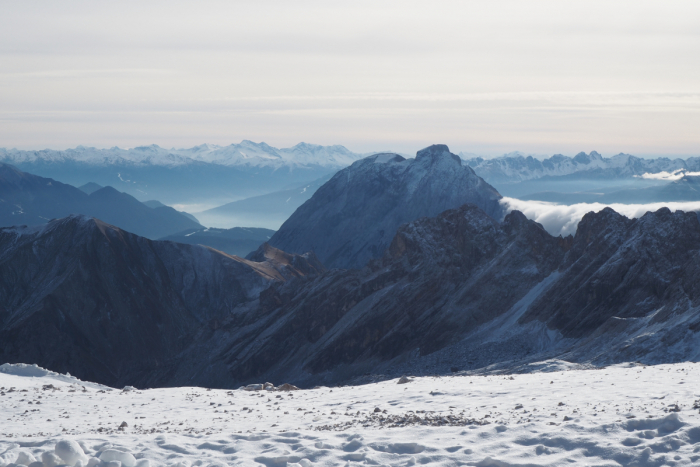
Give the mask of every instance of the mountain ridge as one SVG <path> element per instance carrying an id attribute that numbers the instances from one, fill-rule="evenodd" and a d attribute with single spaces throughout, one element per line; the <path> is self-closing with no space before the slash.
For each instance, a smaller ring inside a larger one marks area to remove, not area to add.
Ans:
<path id="1" fill-rule="evenodd" d="M 23 172 L 12 165 L 0 163 L 0 225 L 8 226 L 25 224 L 30 225 L 44 224 L 52 219 L 64 217 L 71 214 L 86 214 L 105 219 L 123 228 L 147 237 L 156 238 L 190 228 L 202 227 L 198 222 L 167 206 L 150 208 L 129 195 L 109 186 L 99 188 L 89 194 L 78 188 L 50 179 Z"/>
<path id="2" fill-rule="evenodd" d="M 88 216 L 76 215 L 53 221 L 41 226 L 0 228 L 0 349 L 0 360 L 12 362 L 30 361 L 81 377 L 111 385 L 124 385 L 131 381 L 146 381 L 149 373 L 191 344 L 192 337 L 204 326 L 216 327 L 232 308 L 254 299 L 273 282 L 320 272 L 322 267 L 313 257 L 282 254 L 269 247 L 261 249 L 256 262 L 235 257 L 205 247 L 148 240 Z"/>
<path id="3" fill-rule="evenodd" d="M 473 157 L 463 160 L 479 175 L 490 183 L 513 183 L 549 177 L 568 177 L 577 176 L 582 177 L 605 178 L 639 177 L 647 173 L 671 172 L 682 169 L 690 171 L 700 171 L 700 157 L 691 157 L 685 160 L 679 158 L 673 159 L 663 157 L 652 159 L 646 159 L 627 154 L 621 153 L 606 159 L 595 150 L 589 153 L 581 152 L 573 157 L 557 154 L 542 160 L 520 154 L 503 156 L 491 159 L 485 159 L 481 157 Z"/>
<path id="4" fill-rule="evenodd" d="M 363 156 L 350 151 L 342 145 L 323 146 L 303 142 L 288 148 L 275 148 L 263 142 L 257 143 L 244 139 L 241 143 L 223 146 L 204 144 L 188 148 L 163 148 L 155 144 L 127 149 L 116 147 L 105 149 L 81 146 L 64 150 L 21 150 L 0 148 L 0 161 L 11 163 L 36 163 L 41 161 L 49 163 L 57 163 L 70 161 L 96 165 L 122 164 L 175 166 L 196 163 L 206 163 L 226 166 L 279 167 L 286 166 L 292 167 L 301 166 L 344 167 Z"/>
<path id="5" fill-rule="evenodd" d="M 223 344 L 210 348 L 209 361 L 223 364 L 242 381 L 288 379 L 300 384 L 338 384 L 370 373 L 392 378 L 406 373 L 425 374 L 488 368 L 508 370 L 530 362 L 551 358 L 600 365 L 630 361 L 654 363 L 695 359 L 700 355 L 697 333 L 700 329 L 700 286 L 700 223 L 695 213 L 672 212 L 665 208 L 631 220 L 610 209 L 587 214 L 573 237 L 554 237 L 515 210 L 499 224 L 476 207 L 468 204 L 431 218 L 422 218 L 401 227 L 384 255 L 361 270 L 332 270 L 303 283 L 273 285 L 246 314 L 268 323 L 257 329 L 226 323 L 218 337 Z"/>

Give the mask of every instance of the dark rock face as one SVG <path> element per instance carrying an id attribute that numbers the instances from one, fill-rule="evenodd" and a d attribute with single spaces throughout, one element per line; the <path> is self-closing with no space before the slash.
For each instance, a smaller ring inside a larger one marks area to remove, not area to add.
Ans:
<path id="1" fill-rule="evenodd" d="M 261 295 L 258 307 L 245 313 L 245 321 L 234 320 L 222 329 L 227 341 L 222 354 L 211 358 L 225 362 L 231 374 L 240 381 L 273 375 L 277 378 L 299 378 L 303 374 L 315 374 L 349 367 L 360 368 L 378 361 L 386 361 L 413 350 L 427 354 L 457 341 L 480 325 L 494 319 L 507 311 L 534 286 L 550 275 L 558 267 L 570 245 L 570 240 L 552 237 L 542 227 L 515 211 L 499 224 L 475 205 L 465 205 L 458 209 L 446 211 L 435 218 L 424 218 L 401 227 L 383 257 L 372 262 L 364 270 L 330 271 L 316 280 L 275 285 Z"/>
<path id="2" fill-rule="evenodd" d="M 515 210 L 499 223 L 475 205 L 465 205 L 431 218 L 424 217 L 401 226 L 383 255 L 360 269 L 325 271 L 314 254 L 293 255 L 264 244 L 246 260 L 201 247 L 149 241 L 91 219 L 75 217 L 49 223 L 46 227 L 0 229 L 0 361 L 29 362 L 106 383 L 151 386 L 198 384 L 228 388 L 255 381 L 288 381 L 297 385 L 344 382 L 370 372 L 396 376 L 406 373 L 448 372 L 452 369 L 509 368 L 551 358 L 604 364 L 622 361 L 664 362 L 697 358 L 700 351 L 700 222 L 695 214 L 662 210 L 631 220 L 609 209 L 585 215 L 574 237 L 554 237 Z"/>
<path id="3" fill-rule="evenodd" d="M 275 284 L 261 295 L 258 305 L 221 328 L 219 348 L 207 350 L 209 360 L 225 366 L 235 381 L 289 380 L 299 384 L 342 381 L 369 372 L 402 373 L 401 367 L 416 371 L 415 362 L 445 355 L 444 372 L 453 367 L 470 368 L 473 359 L 481 367 L 499 363 L 513 369 L 515 362 L 534 361 L 555 357 L 584 362 L 609 363 L 621 361 L 672 361 L 698 357 L 700 281 L 700 224 L 695 214 L 662 210 L 631 220 L 609 209 L 584 216 L 574 237 L 554 237 L 515 210 L 500 225 L 472 204 L 431 217 L 402 226 L 382 258 L 370 262 L 364 270 L 332 270 L 313 280 Z"/>
<path id="4" fill-rule="evenodd" d="M 499 193 L 479 177 L 444 145 L 434 145 L 418 152 L 416 158 L 407 160 L 397 154 L 380 154 L 367 157 L 342 170 L 326 183 L 286 221 L 270 240 L 270 244 L 285 251 L 296 253 L 314 251 L 326 267 L 361 268 L 371 259 L 380 257 L 393 238 L 400 225 L 424 217 L 436 216 L 441 212 L 469 203 L 475 204 L 493 218 L 500 220 L 503 215 Z"/>
<path id="5" fill-rule="evenodd" d="M 633 320 L 646 317 L 660 310 L 657 320 L 670 313 L 684 312 L 700 302 L 700 224 L 695 213 L 672 212 L 666 207 L 637 219 L 629 219 L 606 207 L 602 212 L 586 214 L 580 223 L 570 251 L 561 266 L 561 286 L 552 288 L 531 306 L 523 321 L 536 320 L 543 321 L 551 328 L 559 330 L 565 337 L 580 338 L 588 336 L 612 319 Z M 695 321 L 700 322 L 698 312 Z"/>
<path id="6" fill-rule="evenodd" d="M 288 255 L 269 247 L 260 250 L 255 261 L 245 260 L 202 247 L 147 240 L 92 218 L 72 215 L 38 228 L 0 228 L 0 362 L 31 362 L 61 372 L 68 371 L 81 378 L 111 385 L 141 384 L 148 380 L 149 375 L 192 343 L 194 335 L 203 327 L 215 327 L 236 306 L 253 300 L 272 283 L 322 271 L 322 267 L 314 258 Z"/>
<path id="7" fill-rule="evenodd" d="M 170 207 L 165 206 L 154 209 L 150 208 L 129 195 L 108 186 L 95 189 L 89 194 L 78 188 L 50 179 L 23 172 L 12 166 L 0 163 L 0 226 L 25 225 L 37 225 L 44 224 L 51 219 L 60 218 L 73 214 L 81 214 L 97 217 L 131 232 L 150 238 L 157 238 L 192 228 L 201 228 L 200 224 Z"/>

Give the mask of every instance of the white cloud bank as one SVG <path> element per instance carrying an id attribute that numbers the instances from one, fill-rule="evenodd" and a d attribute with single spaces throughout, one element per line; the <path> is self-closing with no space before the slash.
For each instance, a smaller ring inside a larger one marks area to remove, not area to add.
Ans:
<path id="1" fill-rule="evenodd" d="M 561 205 L 540 201 L 527 201 L 504 197 L 501 202 L 510 211 L 519 210 L 528 218 L 540 223 L 550 234 L 567 236 L 575 233 L 579 222 L 585 214 L 592 211 L 598 212 L 608 207 L 629 218 L 637 218 L 643 216 L 646 212 L 655 211 L 663 207 L 667 207 L 672 211 L 700 211 L 700 201 L 690 202 L 664 202 L 645 204 L 622 204 L 582 203 L 570 205 Z"/>
<path id="2" fill-rule="evenodd" d="M 700 176 L 700 172 L 691 172 L 684 169 L 679 169 L 672 172 L 663 171 L 656 173 L 648 173 L 642 174 L 640 178 L 646 179 L 650 179 L 670 181 L 680 180 L 682 178 L 686 176 Z"/>

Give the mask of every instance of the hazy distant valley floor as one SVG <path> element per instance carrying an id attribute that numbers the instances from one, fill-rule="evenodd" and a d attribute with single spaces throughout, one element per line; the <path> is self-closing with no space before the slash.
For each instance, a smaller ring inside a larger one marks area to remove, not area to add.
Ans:
<path id="1" fill-rule="evenodd" d="M 438 465 L 518 466 L 527 465 L 697 465 L 700 459 L 700 364 L 691 363 L 651 366 L 623 365 L 584 370 L 555 361 L 532 367 L 569 370 L 510 375 L 423 377 L 401 385 L 393 380 L 368 385 L 293 391 L 211 390 L 197 387 L 143 390 L 116 390 L 30 367 L 5 365 L 0 368 L 0 465 L 11 465 L 24 452 L 39 460 L 61 440 L 72 439 L 84 446 L 88 457 L 101 456 L 106 459 L 122 458 L 122 465 L 265 465 L 269 466 Z"/>

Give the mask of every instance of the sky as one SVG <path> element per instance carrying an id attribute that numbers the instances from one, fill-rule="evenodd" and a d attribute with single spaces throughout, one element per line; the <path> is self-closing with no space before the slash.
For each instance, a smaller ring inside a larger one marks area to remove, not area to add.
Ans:
<path id="1" fill-rule="evenodd" d="M 700 4 L 696 1 L 401 1 L 153 1 L 146 2 L 38 1 L 0 2 L 0 147 L 27 149 L 63 149 L 80 145 L 103 147 L 157 144 L 166 147 L 188 147 L 203 143 L 227 145 L 247 139 L 286 148 L 302 141 L 319 144 L 341 144 L 357 152 L 388 150 L 411 153 L 434 142 L 448 144 L 453 151 L 492 156 L 516 150 L 537 154 L 568 154 L 596 150 L 607 156 L 623 152 L 643 156 L 698 156 L 700 151 Z"/>

